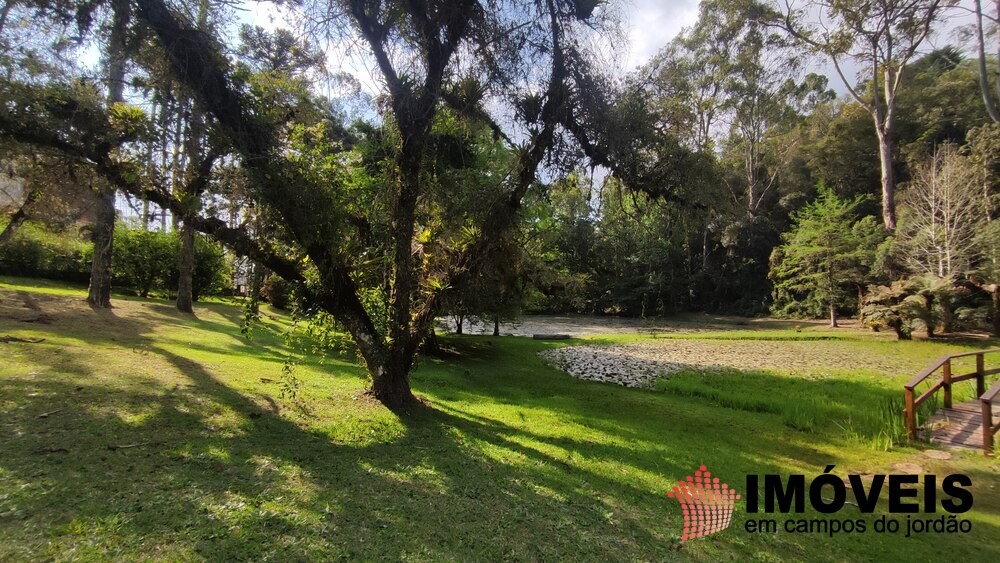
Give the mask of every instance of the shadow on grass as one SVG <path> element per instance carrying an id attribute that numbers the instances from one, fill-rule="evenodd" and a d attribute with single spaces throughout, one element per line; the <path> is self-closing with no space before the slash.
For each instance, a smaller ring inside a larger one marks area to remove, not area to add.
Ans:
<path id="1" fill-rule="evenodd" d="M 768 412 L 732 412 L 681 398 L 578 381 L 547 367 L 534 353 L 553 345 L 529 340 L 449 339 L 456 355 L 445 361 L 423 360 L 413 382 L 431 403 L 398 418 L 375 404 L 353 407 L 359 431 L 349 440 L 322 427 L 306 428 L 220 380 L 203 364 L 157 342 L 150 322 L 122 318 L 100 312 L 110 330 L 89 335 L 92 340 L 138 345 L 182 372 L 186 384 L 170 387 L 151 377 L 122 388 L 89 382 L 98 367 L 75 358 L 82 350 L 21 346 L 18 351 L 52 372 L 2 382 L 0 401 L 18 405 L 0 418 L 6 438 L 0 442 L 0 538 L 7 539 L 12 559 L 71 554 L 83 558 L 156 554 L 231 560 L 256 559 L 663 559 L 675 556 L 681 516 L 649 482 L 662 482 L 662 489 L 703 463 L 737 483 L 743 474 L 781 472 L 788 458 L 819 466 L 837 461 L 805 440 L 792 439 Z M 744 553 L 741 536 L 728 535 L 710 547 L 733 557 Z M 753 549 L 802 556 L 774 544 Z"/>

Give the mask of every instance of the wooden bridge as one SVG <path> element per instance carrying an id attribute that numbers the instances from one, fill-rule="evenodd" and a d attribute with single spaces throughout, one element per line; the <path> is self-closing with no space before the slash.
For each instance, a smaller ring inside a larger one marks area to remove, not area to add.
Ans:
<path id="1" fill-rule="evenodd" d="M 980 448 L 988 455 L 994 451 L 994 436 L 1000 428 L 1000 409 L 994 414 L 994 402 L 1000 408 L 1000 379 L 987 390 L 985 386 L 987 376 L 1000 373 L 1000 368 L 984 370 L 986 355 L 1000 354 L 1000 348 L 944 356 L 911 380 L 905 386 L 905 408 L 904 415 L 910 439 L 918 438 L 917 408 L 941 390 L 943 394 L 943 407 L 927 419 L 923 429 L 932 442 L 955 447 Z M 955 383 L 976 379 L 976 399 L 955 405 L 952 400 L 952 388 Z M 969 373 L 957 375 L 952 374 L 953 360 L 975 356 L 976 369 Z M 915 388 L 926 382 L 933 383 L 918 396 Z"/>

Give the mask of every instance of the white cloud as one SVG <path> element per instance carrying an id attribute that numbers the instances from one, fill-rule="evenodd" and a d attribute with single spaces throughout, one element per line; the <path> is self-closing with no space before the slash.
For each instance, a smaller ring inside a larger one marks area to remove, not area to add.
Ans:
<path id="1" fill-rule="evenodd" d="M 631 70 L 645 63 L 681 32 L 682 28 L 691 26 L 697 21 L 699 0 L 625 0 L 626 24 L 630 44 L 626 61 L 627 66 L 626 70 Z"/>
<path id="2" fill-rule="evenodd" d="M 278 28 L 293 29 L 292 25 L 287 17 L 288 13 L 286 9 L 268 1 L 260 2 L 248 2 L 244 5 L 248 9 L 245 13 L 246 23 L 257 26 L 270 31 Z"/>

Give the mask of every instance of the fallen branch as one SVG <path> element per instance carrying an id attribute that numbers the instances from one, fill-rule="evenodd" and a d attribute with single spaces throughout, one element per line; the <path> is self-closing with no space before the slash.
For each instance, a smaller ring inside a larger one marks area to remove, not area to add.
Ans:
<path id="1" fill-rule="evenodd" d="M 44 324 L 51 324 L 54 320 L 52 316 L 43 313 L 34 318 L 29 318 L 17 319 L 21 322 L 31 323 L 38 322 Z"/>
<path id="2" fill-rule="evenodd" d="M 39 343 L 44 341 L 44 338 L 26 338 L 4 335 L 0 337 L 0 342 L 5 343 L 15 342 L 28 343 Z"/>
<path id="3" fill-rule="evenodd" d="M 60 408 L 49 412 L 43 413 L 37 416 L 36 418 L 41 419 L 47 418 L 52 415 L 60 412 L 64 410 L 65 409 Z"/>
<path id="4" fill-rule="evenodd" d="M 60 447 L 56 448 L 46 447 L 34 451 L 33 453 L 38 454 L 63 453 L 69 453 L 69 449 Z"/>
<path id="5" fill-rule="evenodd" d="M 115 451 L 120 449 L 124 449 L 142 447 L 152 445 L 156 445 L 160 442 L 145 442 L 143 443 L 139 443 L 119 445 L 108 445 L 107 448 L 111 451 Z"/>

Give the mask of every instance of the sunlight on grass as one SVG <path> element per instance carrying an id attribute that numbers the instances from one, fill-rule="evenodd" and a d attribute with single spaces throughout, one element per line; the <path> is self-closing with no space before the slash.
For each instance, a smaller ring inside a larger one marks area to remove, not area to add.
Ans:
<path id="1" fill-rule="evenodd" d="M 920 456 L 926 444 L 901 441 L 897 414 L 902 385 L 916 367 L 965 343 L 927 342 L 897 343 L 854 332 L 843 338 L 788 342 L 778 337 L 795 331 L 764 331 L 753 341 L 746 326 L 726 341 L 719 334 L 700 332 L 680 338 L 698 347 L 744 341 L 771 346 L 841 347 L 876 366 L 863 369 L 828 367 L 776 370 L 693 368 L 661 381 L 653 392 L 577 380 L 548 366 L 536 353 L 558 344 L 516 338 L 444 337 L 447 356 L 421 359 L 412 382 L 426 404 L 396 415 L 364 395 L 367 377 L 351 355 L 304 356 L 295 373 L 303 383 L 297 399 L 280 398 L 279 386 L 289 320 L 275 311 L 250 341 L 239 334 L 239 310 L 223 304 L 198 305 L 194 320 L 155 300 L 120 300 L 107 316 L 82 305 L 82 289 L 4 279 L 0 300 L 20 291 L 34 291 L 54 320 L 49 326 L 0 320 L 0 333 L 46 338 L 38 344 L 1 344 L 0 386 L 0 560 L 74 559 L 271 560 L 384 559 L 487 560 L 506 559 L 803 559 L 808 552 L 830 560 L 853 560 L 881 552 L 917 559 L 949 557 L 972 561 L 1000 559 L 996 542 L 922 538 L 749 535 L 739 530 L 748 515 L 738 506 L 734 530 L 703 541 L 679 545 L 680 512 L 665 496 L 670 485 L 704 462 L 738 488 L 747 473 L 818 473 L 826 463 L 837 464 L 837 474 L 890 472 L 896 463 L 918 463 L 929 473 L 967 472 L 974 478 L 976 538 L 990 538 L 1000 527 L 998 461 L 969 453 L 938 461 Z M 621 334 L 575 342 L 669 341 Z"/>

